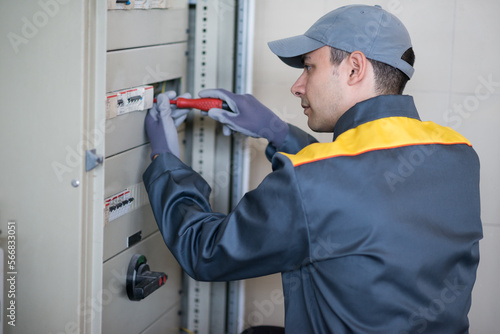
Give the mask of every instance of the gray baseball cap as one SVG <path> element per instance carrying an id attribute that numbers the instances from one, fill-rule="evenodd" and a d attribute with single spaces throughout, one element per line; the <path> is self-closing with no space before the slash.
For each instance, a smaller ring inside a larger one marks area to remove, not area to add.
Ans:
<path id="1" fill-rule="evenodd" d="M 302 35 L 292 37 L 269 42 L 268 44 L 272 52 L 288 65 L 299 68 L 303 67 L 302 59 L 303 55 L 327 45 L 347 52 L 362 51 L 367 58 L 387 64 L 400 70 L 411 78 L 414 72 L 414 68 L 400 57 L 412 46 L 408 31 L 399 19 L 379 6 L 355 5 L 348 5 L 332 11 L 322 17 L 315 23 Z"/>

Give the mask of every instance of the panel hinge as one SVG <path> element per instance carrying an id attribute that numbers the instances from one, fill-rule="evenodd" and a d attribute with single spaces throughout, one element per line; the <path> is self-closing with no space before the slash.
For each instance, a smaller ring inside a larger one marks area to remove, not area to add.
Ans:
<path id="1" fill-rule="evenodd" d="M 103 156 L 97 155 L 96 153 L 96 149 L 86 150 L 86 170 L 87 172 L 97 167 L 98 165 L 103 163 Z"/>

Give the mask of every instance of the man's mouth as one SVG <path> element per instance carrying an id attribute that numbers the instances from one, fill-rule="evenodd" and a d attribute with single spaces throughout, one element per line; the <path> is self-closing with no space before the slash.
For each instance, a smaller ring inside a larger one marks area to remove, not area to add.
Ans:
<path id="1" fill-rule="evenodd" d="M 305 104 L 301 104 L 301 105 L 304 110 L 304 114 L 308 115 L 307 114 L 308 109 L 309 111 L 310 106 Z"/>

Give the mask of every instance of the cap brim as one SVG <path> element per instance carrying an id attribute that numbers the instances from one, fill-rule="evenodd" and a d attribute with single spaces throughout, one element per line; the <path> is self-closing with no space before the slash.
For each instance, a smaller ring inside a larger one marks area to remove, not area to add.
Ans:
<path id="1" fill-rule="evenodd" d="M 299 68 L 303 67 L 302 58 L 301 60 L 302 55 L 303 55 L 320 48 L 324 46 L 325 44 L 314 39 L 308 37 L 304 35 L 295 36 L 287 38 L 269 42 L 268 45 L 272 52 L 277 55 L 280 59 L 288 65 L 294 67 Z"/>

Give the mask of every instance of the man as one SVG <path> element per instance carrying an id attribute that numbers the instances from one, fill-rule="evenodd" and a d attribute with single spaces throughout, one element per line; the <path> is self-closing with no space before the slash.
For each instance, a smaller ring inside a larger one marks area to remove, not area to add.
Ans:
<path id="1" fill-rule="evenodd" d="M 323 16 L 303 35 L 269 43 L 271 50 L 290 66 L 303 67 L 304 71 L 292 87 L 292 93 L 300 98 L 310 129 L 319 132 L 334 132 L 333 142 L 323 144 L 296 128 L 285 123 L 250 95 L 236 95 L 223 90 L 203 90 L 199 96 L 223 98 L 233 110 L 210 109 L 209 115 L 231 129 L 256 137 L 268 138 L 269 144 L 266 153 L 272 161 L 273 170 L 255 190 L 246 194 L 236 208 L 227 215 L 212 212 L 208 201 L 209 189 L 204 180 L 173 155 L 170 141 L 165 140 L 162 120 L 173 122 L 171 117 L 157 117 L 155 108 L 145 121 L 155 159 L 143 176 L 154 213 L 167 245 L 188 274 L 199 280 L 234 280 L 281 272 L 285 299 L 285 329 L 290 333 L 468 333 L 468 315 L 479 256 L 478 243 L 482 236 L 479 197 L 479 160 L 467 139 L 451 129 L 420 120 L 412 98 L 401 94 L 412 74 L 414 58 L 409 33 L 398 19 L 379 7 L 353 5 L 340 8 Z"/>

